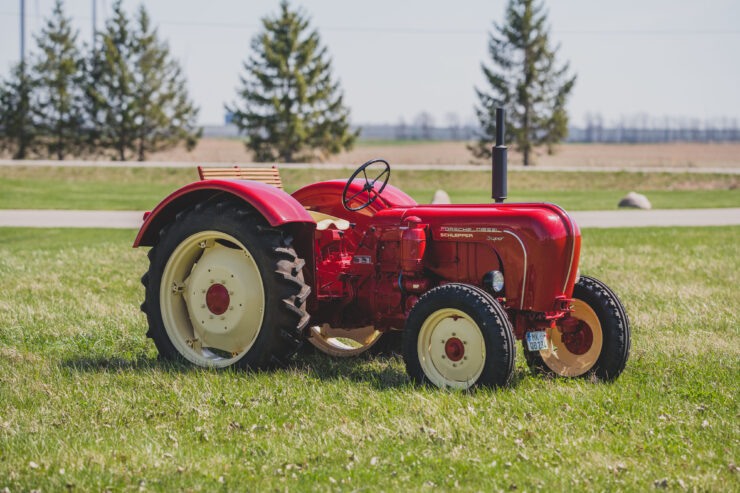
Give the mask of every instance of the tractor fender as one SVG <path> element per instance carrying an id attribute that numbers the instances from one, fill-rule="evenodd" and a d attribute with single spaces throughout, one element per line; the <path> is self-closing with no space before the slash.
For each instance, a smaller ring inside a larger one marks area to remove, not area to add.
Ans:
<path id="1" fill-rule="evenodd" d="M 144 215 L 144 221 L 135 240 L 133 247 L 146 246 L 153 246 L 157 243 L 159 231 L 168 223 L 174 220 L 178 213 L 191 207 L 198 203 L 210 200 L 217 196 L 229 194 L 242 199 L 253 207 L 273 226 L 280 226 L 288 224 L 301 223 L 295 225 L 315 228 L 315 222 L 301 204 L 289 194 L 278 188 L 255 181 L 243 180 L 206 180 L 189 184 L 173 192 L 155 207 L 151 212 Z"/>

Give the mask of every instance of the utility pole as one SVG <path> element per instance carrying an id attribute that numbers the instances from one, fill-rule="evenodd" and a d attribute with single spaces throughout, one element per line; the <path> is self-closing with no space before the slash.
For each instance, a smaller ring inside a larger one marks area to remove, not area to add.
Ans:
<path id="1" fill-rule="evenodd" d="M 92 0 L 92 49 L 95 50 L 96 42 L 96 0 Z"/>
<path id="2" fill-rule="evenodd" d="M 20 0 L 20 56 L 21 64 L 23 65 L 25 57 L 25 0 Z"/>

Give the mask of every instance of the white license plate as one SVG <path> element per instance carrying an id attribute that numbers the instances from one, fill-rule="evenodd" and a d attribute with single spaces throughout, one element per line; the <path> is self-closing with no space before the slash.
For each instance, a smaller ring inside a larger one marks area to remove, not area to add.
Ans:
<path id="1" fill-rule="evenodd" d="M 535 331 L 526 333 L 527 346 L 530 351 L 537 351 L 544 350 L 548 348 L 547 338 L 546 335 L 546 331 Z"/>

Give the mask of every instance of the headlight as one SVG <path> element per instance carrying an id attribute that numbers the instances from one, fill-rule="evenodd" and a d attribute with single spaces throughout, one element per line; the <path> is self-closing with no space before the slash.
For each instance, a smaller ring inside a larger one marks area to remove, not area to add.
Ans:
<path id="1" fill-rule="evenodd" d="M 485 289 L 492 293 L 497 294 L 502 293 L 504 288 L 504 276 L 500 271 L 495 270 L 487 272 L 484 276 L 482 283 Z"/>

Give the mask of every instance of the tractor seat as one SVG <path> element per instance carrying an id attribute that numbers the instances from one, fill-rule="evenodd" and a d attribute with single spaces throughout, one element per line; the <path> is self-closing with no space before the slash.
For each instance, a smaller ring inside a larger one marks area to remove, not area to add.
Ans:
<path id="1" fill-rule="evenodd" d="M 350 223 L 346 220 L 316 211 L 307 210 L 311 217 L 316 221 L 317 225 L 316 229 L 320 231 L 327 230 L 330 226 L 334 226 L 338 230 L 343 231 L 349 229 Z"/>

